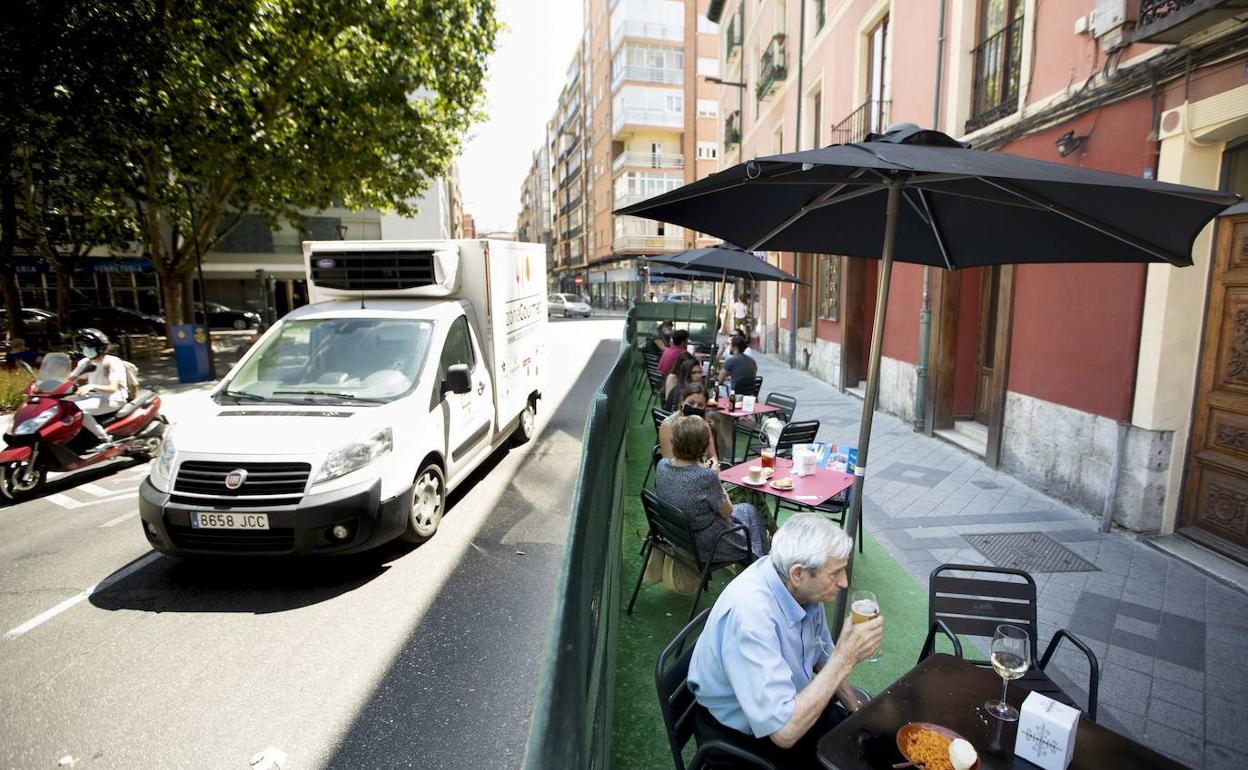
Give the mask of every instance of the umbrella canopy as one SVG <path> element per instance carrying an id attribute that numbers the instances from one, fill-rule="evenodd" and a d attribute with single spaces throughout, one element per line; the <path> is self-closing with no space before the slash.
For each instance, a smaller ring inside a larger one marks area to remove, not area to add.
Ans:
<path id="1" fill-rule="evenodd" d="M 975 151 L 943 134 L 907 126 L 860 142 L 751 160 L 616 212 L 674 223 L 756 249 L 813 252 L 876 258 L 881 257 L 889 188 L 895 184 L 903 188 L 895 225 L 894 259 L 946 268 L 1042 262 L 1128 262 L 1155 261 L 1190 266 L 1190 245 L 1205 223 L 1237 199 L 1224 193 L 990 152 Z"/>
<path id="2" fill-rule="evenodd" d="M 881 353 L 892 265 L 897 260 L 952 269 L 1003 264 L 1082 262 L 1164 262 L 1179 266 L 1191 265 L 1191 243 L 1206 224 L 1239 197 L 1203 189 L 1163 183 L 992 152 L 978 152 L 941 133 L 904 125 L 861 142 L 752 160 L 616 212 L 674 223 L 756 249 L 828 253 L 881 259 L 854 485 L 845 530 L 852 537 L 858 536 L 873 414 L 878 395 Z M 846 592 L 841 592 L 835 616 L 838 633 L 844 615 Z M 848 567 L 852 576 L 853 550 Z"/>
<path id="3" fill-rule="evenodd" d="M 651 257 L 651 262 L 669 265 L 694 273 L 703 273 L 702 279 L 715 278 L 739 278 L 760 281 L 772 281 L 805 284 L 799 278 L 759 258 L 753 253 L 731 244 L 727 243 L 715 246 L 688 250 L 664 257 Z"/>

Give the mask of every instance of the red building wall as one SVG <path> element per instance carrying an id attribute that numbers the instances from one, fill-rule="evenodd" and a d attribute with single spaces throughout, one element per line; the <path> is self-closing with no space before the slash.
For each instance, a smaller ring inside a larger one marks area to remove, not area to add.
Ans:
<path id="1" fill-rule="evenodd" d="M 1008 390 L 1119 420 L 1129 419 L 1131 413 L 1146 273 L 1144 265 L 1026 265 L 1016 268 L 1013 322 Z M 1011 143 L 1003 151 L 1023 156 L 1137 176 L 1151 164 L 1151 144 L 1147 139 L 1151 118 L 1151 105 L 1147 96 L 1105 108 L 1045 132 Z M 1073 129 L 1077 135 L 1091 134 L 1083 150 L 1060 159 L 1054 144 L 1057 137 Z"/>

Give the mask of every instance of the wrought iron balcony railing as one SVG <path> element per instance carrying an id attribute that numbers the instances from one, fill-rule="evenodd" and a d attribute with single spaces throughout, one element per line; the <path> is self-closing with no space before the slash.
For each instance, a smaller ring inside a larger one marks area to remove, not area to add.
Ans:
<path id="1" fill-rule="evenodd" d="M 1136 41 L 1155 43 L 1179 43 L 1191 36 L 1235 16 L 1243 14 L 1248 5 L 1244 0 L 1140 0 L 1138 24 L 1134 37 Z"/>
<path id="2" fill-rule="evenodd" d="M 739 110 L 735 110 L 725 118 L 724 133 L 724 144 L 725 150 L 740 144 L 741 139 L 740 116 L 741 114 Z"/>
<path id="3" fill-rule="evenodd" d="M 1021 15 L 974 48 L 974 74 L 971 116 L 966 125 L 968 132 L 990 124 L 1016 111 L 1018 106 L 1018 92 L 1023 18 Z"/>
<path id="4" fill-rule="evenodd" d="M 891 101 L 885 100 L 867 100 L 848 116 L 832 127 L 830 138 L 831 144 L 845 144 L 863 141 L 868 133 L 882 133 L 888 125 Z"/>
<path id="5" fill-rule="evenodd" d="M 741 14 L 737 13 L 732 19 L 727 27 L 725 41 L 725 61 L 733 61 L 738 56 L 741 50 L 743 42 L 743 27 L 741 23 Z"/>
<path id="6" fill-rule="evenodd" d="M 663 153 L 627 151 L 617 156 L 613 161 L 612 168 L 613 173 L 619 171 L 625 167 L 634 167 L 656 169 L 684 169 L 684 156 L 677 153 Z"/>
<path id="7" fill-rule="evenodd" d="M 759 101 L 765 99 L 779 82 L 783 81 L 787 76 L 785 34 L 776 34 L 772 39 L 767 48 L 761 56 L 756 95 Z"/>

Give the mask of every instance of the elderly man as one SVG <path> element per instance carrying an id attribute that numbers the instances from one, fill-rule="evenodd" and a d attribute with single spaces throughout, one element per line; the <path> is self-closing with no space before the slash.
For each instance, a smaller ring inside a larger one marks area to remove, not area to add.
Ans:
<path id="1" fill-rule="evenodd" d="M 816 768 L 815 748 L 818 738 L 846 715 L 832 701 L 837 696 L 849 712 L 860 705 L 847 680 L 855 665 L 874 654 L 883 636 L 882 617 L 863 624 L 846 623 L 837 643 L 833 646 L 822 606 L 847 587 L 845 568 L 854 543 L 841 529 L 817 514 L 799 514 L 790 518 L 774 535 L 770 555 L 755 562 L 731 582 L 717 600 L 693 652 L 687 680 L 696 699 L 695 732 L 699 742 L 720 739 L 770 759 L 780 767 Z"/>

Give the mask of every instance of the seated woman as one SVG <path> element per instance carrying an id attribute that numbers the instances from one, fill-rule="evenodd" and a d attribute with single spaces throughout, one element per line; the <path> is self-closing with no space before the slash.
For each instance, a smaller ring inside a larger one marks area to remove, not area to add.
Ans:
<path id="1" fill-rule="evenodd" d="M 718 561 L 730 561 L 744 557 L 747 540 L 739 531 L 721 539 L 714 555 L 710 550 L 718 534 L 741 523 L 748 528 L 751 553 L 756 558 L 769 552 L 770 541 L 764 521 L 753 505 L 747 503 L 733 504 L 718 477 L 718 471 L 702 464 L 701 457 L 710 440 L 710 431 L 704 418 L 693 416 L 678 416 L 672 428 L 672 447 L 674 456 L 660 461 L 656 470 L 656 493 L 661 499 L 677 508 L 688 518 L 700 558 Z"/>
<path id="2" fill-rule="evenodd" d="M 700 388 L 702 387 L 703 373 L 701 363 L 691 356 L 677 367 L 674 374 L 676 381 L 667 394 L 664 403 L 664 409 L 671 411 L 676 411 L 676 407 L 680 400 L 680 396 L 689 385 L 696 385 Z"/>
<path id="3" fill-rule="evenodd" d="M 679 373 L 682 367 L 689 361 L 696 361 L 695 357 L 687 352 L 682 352 L 673 365 L 670 373 L 666 375 L 662 394 L 665 405 L 674 392 L 677 392 L 678 385 L 680 377 Z"/>
<path id="4" fill-rule="evenodd" d="M 659 429 L 659 441 L 663 458 L 673 458 L 673 427 L 677 419 L 684 415 L 683 409 L 686 405 L 692 409 L 705 410 L 707 403 L 707 394 L 700 383 L 690 383 L 679 392 L 679 400 L 673 404 L 672 414 L 663 420 Z M 708 436 L 707 444 L 699 460 L 712 468 L 718 468 L 718 453 L 713 438 Z"/>

